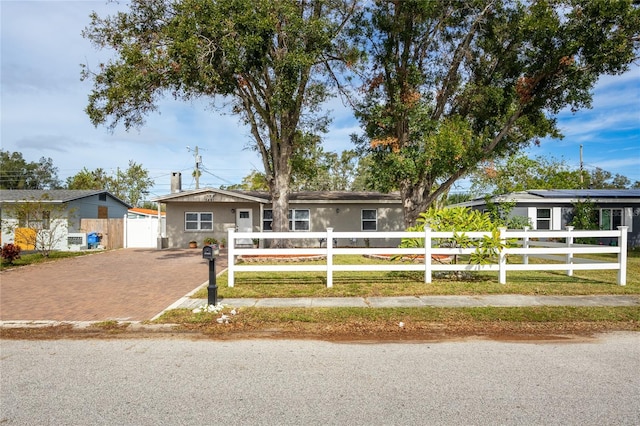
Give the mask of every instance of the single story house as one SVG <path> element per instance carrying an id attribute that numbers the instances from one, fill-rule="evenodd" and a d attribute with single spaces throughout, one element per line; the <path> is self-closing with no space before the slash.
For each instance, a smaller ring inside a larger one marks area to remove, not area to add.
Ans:
<path id="1" fill-rule="evenodd" d="M 218 240 L 221 244 L 225 244 L 229 227 L 239 231 L 267 232 L 271 230 L 273 218 L 270 197 L 268 192 L 214 189 L 210 188 L 182 191 L 172 183 L 172 193 L 152 200 L 166 205 L 166 225 L 167 247 L 172 248 L 181 248 L 188 247 L 190 241 L 196 241 L 200 247 L 206 237 L 212 237 Z M 331 227 L 336 231 L 400 231 L 404 229 L 403 212 L 400 195 L 396 193 L 387 194 L 367 192 L 326 191 L 328 192 L 295 192 L 290 194 L 289 211 L 289 229 L 293 232 L 321 232 Z M 335 241 L 338 246 L 350 246 L 381 245 L 381 241 L 367 240 L 355 238 Z M 323 241 L 311 240 L 297 240 L 296 244 L 308 246 L 318 246 Z"/>
<path id="2" fill-rule="evenodd" d="M 516 203 L 509 216 L 527 216 L 534 230 L 562 230 L 571 222 L 575 203 L 589 201 L 593 203 L 598 213 L 598 225 L 601 230 L 615 230 L 619 226 L 628 226 L 628 244 L 632 247 L 640 246 L 640 189 L 625 190 L 619 189 L 586 189 L 584 190 L 530 190 L 489 197 L 490 202 L 495 204 L 506 203 Z M 486 210 L 488 201 L 484 198 L 477 198 L 471 201 L 455 204 L 459 206 L 465 206 L 480 210 Z"/>
<path id="3" fill-rule="evenodd" d="M 60 234 L 55 237 L 56 244 L 52 248 L 58 250 L 68 250 L 71 243 L 69 238 L 79 238 L 77 234 L 85 235 L 84 243 L 79 245 L 86 245 L 86 234 L 81 231 L 81 220 L 86 219 L 123 219 L 132 206 L 121 200 L 105 190 L 0 190 L 0 217 L 2 221 L 2 243 L 14 243 L 16 237 L 13 231 L 16 225 L 22 228 L 53 230 Z M 30 217 L 18 218 L 12 214 L 12 207 L 27 202 L 38 202 L 45 206 L 50 205 L 64 206 L 64 210 L 55 217 L 51 217 L 51 211 L 33 212 Z M 78 245 L 74 241 L 72 245 Z"/>

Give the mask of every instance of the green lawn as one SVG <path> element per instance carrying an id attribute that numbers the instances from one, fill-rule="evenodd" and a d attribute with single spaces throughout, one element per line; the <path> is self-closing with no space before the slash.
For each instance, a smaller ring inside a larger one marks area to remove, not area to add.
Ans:
<path id="1" fill-rule="evenodd" d="M 7 268 L 27 266 L 34 264 L 48 262 L 71 257 L 76 257 L 94 253 L 96 252 L 82 251 L 52 251 L 49 257 L 44 257 L 41 253 L 33 252 L 21 253 L 20 258 L 16 259 L 11 265 L 3 259 L 0 261 L 0 271 Z"/>
<path id="2" fill-rule="evenodd" d="M 227 285 L 227 273 L 223 273 L 217 279 L 218 295 L 226 298 L 279 297 L 361 297 L 415 295 L 472 295 L 495 294 L 563 295 L 620 294 L 640 294 L 640 251 L 629 251 L 626 286 L 617 286 L 617 271 L 608 270 L 598 271 L 575 271 L 573 277 L 568 277 L 564 271 L 547 271 L 507 272 L 507 285 L 498 284 L 497 272 L 472 272 L 460 277 L 442 273 L 434 273 L 432 284 L 423 283 L 423 272 L 334 272 L 333 288 L 326 288 L 326 274 L 315 272 L 236 272 L 235 286 L 231 289 Z M 337 256 L 335 263 L 347 264 L 378 263 L 389 261 L 369 259 L 361 256 Z M 207 289 L 203 288 L 195 294 L 193 298 L 207 298 Z M 612 255 L 605 255 L 611 260 L 616 258 Z M 323 260 L 309 263 L 322 263 Z"/>

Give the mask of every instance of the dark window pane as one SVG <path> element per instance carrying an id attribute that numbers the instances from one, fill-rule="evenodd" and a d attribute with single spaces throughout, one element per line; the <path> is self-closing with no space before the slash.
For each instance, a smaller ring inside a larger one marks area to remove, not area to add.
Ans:
<path id="1" fill-rule="evenodd" d="M 550 230 L 550 221 L 546 220 L 538 220 L 537 223 L 537 229 L 540 230 Z"/>
<path id="2" fill-rule="evenodd" d="M 364 219 L 375 220 L 377 215 L 377 211 L 375 210 L 362 210 L 362 219 Z"/>
<path id="3" fill-rule="evenodd" d="M 372 221 L 363 221 L 362 224 L 362 230 L 365 231 L 376 231 L 377 229 L 376 222 Z"/>

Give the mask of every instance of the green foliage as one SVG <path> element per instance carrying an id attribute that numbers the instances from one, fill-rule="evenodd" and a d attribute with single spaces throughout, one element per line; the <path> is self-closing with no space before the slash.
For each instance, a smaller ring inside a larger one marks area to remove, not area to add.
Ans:
<path id="1" fill-rule="evenodd" d="M 203 241 L 205 245 L 209 245 L 218 244 L 218 240 L 216 238 L 212 237 L 205 237 Z"/>
<path id="2" fill-rule="evenodd" d="M 581 180 L 581 170 L 572 170 L 564 161 L 553 158 L 537 157 L 533 159 L 519 153 L 505 158 L 487 163 L 473 172 L 471 176 L 472 187 L 471 192 L 497 195 L 533 189 L 578 189 L 585 185 Z"/>
<path id="3" fill-rule="evenodd" d="M 126 129 L 142 125 L 147 114 L 157 109 L 157 101 L 166 94 L 185 100 L 204 96 L 213 101 L 219 96 L 248 127 L 255 143 L 252 147 L 260 153 L 268 186 L 274 201 L 274 231 L 288 230 L 288 194 L 293 158 L 308 141 L 307 136 L 322 133 L 329 121 L 319 108 L 329 95 L 331 85 L 339 81 L 340 67 L 355 61 L 361 53 L 350 47 L 344 33 L 344 25 L 354 11 L 354 0 L 316 0 L 301 2 L 286 0 L 230 0 L 222 1 L 200 0 L 158 1 L 132 0 L 128 12 L 104 18 L 92 14 L 92 22 L 82 34 L 100 48 L 112 48 L 116 54 L 116 58 L 100 66 L 98 73 L 84 67 L 82 78 L 92 80 L 94 84 L 86 111 L 94 125 L 105 124 L 112 128 L 122 123 Z"/>
<path id="4" fill-rule="evenodd" d="M 29 190 L 56 189 L 60 187 L 60 182 L 57 176 L 58 169 L 54 167 L 52 159 L 41 157 L 39 162 L 27 162 L 20 152 L 13 152 L 5 151 L 0 149 L 0 189 L 22 189 Z"/>
<path id="5" fill-rule="evenodd" d="M 102 168 L 98 168 L 93 171 L 84 168 L 74 176 L 67 178 L 67 189 L 87 189 L 106 190 L 125 202 L 135 207 L 143 200 L 144 196 L 152 186 L 154 182 L 149 176 L 148 170 L 144 169 L 142 165 L 130 160 L 127 170 L 117 169 L 115 175 L 108 175 Z"/>
<path id="6" fill-rule="evenodd" d="M 14 244 L 8 243 L 10 244 L 5 244 L 2 248 L 0 252 L 0 256 L 8 263 L 12 265 L 15 260 L 20 258 L 21 248 Z"/>
<path id="7" fill-rule="evenodd" d="M 590 200 L 585 200 L 583 201 L 578 201 L 573 204 L 573 217 L 570 222 L 570 225 L 575 227 L 575 229 L 582 230 L 598 230 L 598 210 L 594 202 Z"/>
<path id="8" fill-rule="evenodd" d="M 318 142 L 294 157 L 292 161 L 292 169 L 290 191 L 357 191 L 365 189 L 358 185 L 358 161 L 357 152 L 350 150 L 343 151 L 340 155 L 333 152 L 325 152 Z M 254 190 L 261 191 L 268 190 L 267 178 L 264 173 L 253 170 L 250 174 L 244 177 L 241 184 L 226 186 L 222 189 Z"/>
<path id="9" fill-rule="evenodd" d="M 489 263 L 495 259 L 506 245 L 500 238 L 499 223 L 494 222 L 489 214 L 465 207 L 453 207 L 455 208 L 439 209 L 432 208 L 418 216 L 416 225 L 406 230 L 410 232 L 421 232 L 428 226 L 434 231 L 446 231 L 455 232 L 453 239 L 434 239 L 433 243 L 442 247 L 458 247 L 462 248 L 477 247 L 476 251 L 471 255 L 470 263 L 478 264 Z M 425 242 L 423 238 L 416 239 L 405 239 L 401 241 L 400 247 L 407 248 L 424 247 Z M 479 240 L 472 239 L 466 236 L 465 232 L 476 232 L 491 232 L 491 236 L 485 236 Z"/>
<path id="10" fill-rule="evenodd" d="M 66 181 L 66 185 L 67 189 L 78 190 L 104 190 L 107 188 L 112 177 L 107 174 L 102 168 L 98 168 L 93 171 L 89 171 L 85 166 L 82 170 L 75 175 L 67 178 Z"/>
<path id="11" fill-rule="evenodd" d="M 614 175 L 602 169 L 596 169 L 590 173 L 577 169 L 573 169 L 563 160 L 542 157 L 530 158 L 523 154 L 514 154 L 502 159 L 485 163 L 471 174 L 471 192 L 497 195 L 534 189 L 579 189 L 583 188 L 602 189 L 624 189 L 630 186 L 629 179 L 618 174 Z"/>
<path id="12" fill-rule="evenodd" d="M 598 224 L 598 210 L 595 204 L 589 200 L 582 201 L 578 201 L 573 204 L 573 216 L 569 224 L 578 230 L 595 230 L 599 229 Z M 575 243 L 582 244 L 597 244 L 597 238 L 577 238 Z"/>
<path id="13" fill-rule="evenodd" d="M 461 177 L 474 170 L 479 163 L 507 157 L 543 137 L 561 137 L 554 115 L 564 108 L 575 110 L 591 106 L 591 89 L 602 74 L 622 74 L 637 55 L 637 43 L 640 24 L 640 10 L 628 1 L 615 2 L 584 0 L 551 2 L 458 0 L 445 2 L 408 0 L 395 2 L 371 2 L 363 11 L 358 27 L 362 48 L 371 53 L 371 66 L 363 86 L 364 97 L 355 112 L 364 129 L 364 136 L 354 138 L 360 149 L 373 155 L 371 174 L 381 190 L 399 189 L 403 199 L 406 225 L 414 224 L 420 212 L 424 211 Z"/>
<path id="14" fill-rule="evenodd" d="M 507 219 L 506 226 L 509 229 L 523 229 L 526 227 L 532 228 L 532 224 L 530 218 L 526 216 L 512 216 Z"/>

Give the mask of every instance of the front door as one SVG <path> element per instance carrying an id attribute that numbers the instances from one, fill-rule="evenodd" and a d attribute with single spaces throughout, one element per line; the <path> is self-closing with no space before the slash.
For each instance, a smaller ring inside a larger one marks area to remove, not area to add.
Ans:
<path id="1" fill-rule="evenodd" d="M 236 230 L 239 232 L 250 232 L 253 230 L 252 215 L 252 209 L 236 209 Z"/>
<path id="2" fill-rule="evenodd" d="M 236 231 L 241 232 L 253 232 L 252 219 L 252 209 L 236 209 Z M 236 240 L 236 246 L 245 246 L 252 247 L 252 239 L 248 238 L 249 239 L 240 239 Z"/>

